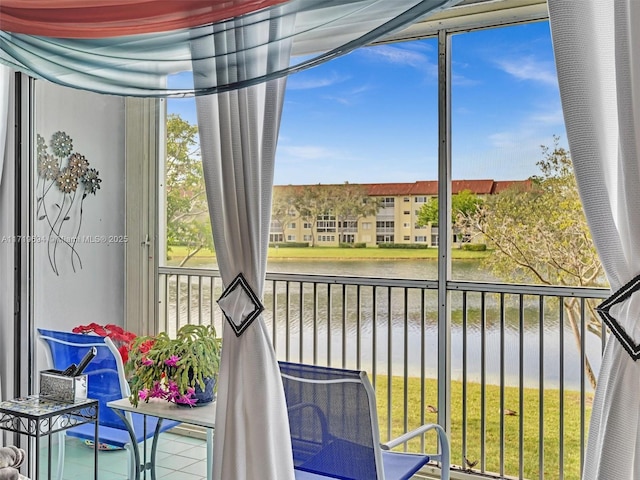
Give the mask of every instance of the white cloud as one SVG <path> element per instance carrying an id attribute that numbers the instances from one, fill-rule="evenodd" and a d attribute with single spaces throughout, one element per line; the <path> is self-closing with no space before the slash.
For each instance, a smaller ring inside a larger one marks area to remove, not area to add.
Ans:
<path id="1" fill-rule="evenodd" d="M 524 56 L 516 59 L 504 59 L 495 61 L 499 68 L 518 79 L 532 81 L 552 86 L 557 86 L 557 77 L 555 68 L 553 62 L 549 61 L 542 61 L 537 59 L 532 56 Z"/>
<path id="2" fill-rule="evenodd" d="M 508 149 L 515 148 L 519 145 L 521 138 L 523 132 L 510 132 L 497 132 L 493 134 L 489 135 L 489 141 L 492 147 L 502 149 Z"/>
<path id="3" fill-rule="evenodd" d="M 299 76 L 295 75 L 290 76 L 287 82 L 287 89 L 296 90 L 304 90 L 329 87 L 345 81 L 349 80 L 350 76 L 339 75 L 335 72 L 331 72 L 327 75 L 323 76 L 313 76 L 308 71 Z"/>
<path id="4" fill-rule="evenodd" d="M 535 114 L 531 116 L 531 121 L 535 123 L 547 126 L 559 125 L 564 126 L 564 118 L 562 109 L 559 107 L 554 110 L 546 112 L 542 112 Z"/>
<path id="5" fill-rule="evenodd" d="M 427 57 L 422 53 L 401 48 L 387 45 L 385 46 L 379 46 L 375 48 L 367 49 L 367 54 L 369 54 L 388 63 L 407 65 L 413 67 L 420 67 L 428 61 Z"/>
<path id="6" fill-rule="evenodd" d="M 322 146 L 312 145 L 284 145 L 278 147 L 278 154 L 286 157 L 304 160 L 308 160 L 327 159 L 341 157 L 340 153 Z"/>
<path id="7" fill-rule="evenodd" d="M 425 71 L 430 75 L 437 76 L 437 64 L 430 59 L 426 52 L 430 51 L 429 45 L 419 44 L 412 44 L 411 48 L 402 47 L 390 45 L 384 45 L 360 49 L 358 53 L 372 59 L 395 65 L 406 66 L 419 69 Z"/>
<path id="8" fill-rule="evenodd" d="M 372 90 L 371 86 L 367 84 L 362 85 L 358 86 L 344 92 L 335 92 L 330 95 L 324 95 L 323 98 L 329 100 L 337 102 L 347 106 L 353 105 L 357 103 L 359 98 L 362 94 Z"/>
<path id="9" fill-rule="evenodd" d="M 550 130 L 558 135 L 562 135 L 564 131 L 564 119 L 562 109 L 558 103 L 554 105 L 542 105 L 539 110 L 528 115 L 517 121 L 513 124 L 512 128 L 506 131 L 496 132 L 488 136 L 491 147 L 500 148 L 522 148 L 522 146 L 529 143 L 538 146 L 543 143 L 539 140 L 548 138 Z"/>

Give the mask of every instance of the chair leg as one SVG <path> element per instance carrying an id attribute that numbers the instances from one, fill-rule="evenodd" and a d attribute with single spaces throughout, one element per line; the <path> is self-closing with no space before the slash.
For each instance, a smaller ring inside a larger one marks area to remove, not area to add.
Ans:
<path id="1" fill-rule="evenodd" d="M 436 428 L 437 435 L 439 440 L 440 447 L 441 467 L 441 480 L 450 480 L 450 451 L 449 440 L 447 435 L 445 431 L 438 425 L 439 428 Z"/>
<path id="2" fill-rule="evenodd" d="M 127 452 L 127 462 L 128 480 L 136 480 L 136 470 L 135 472 L 136 465 L 134 451 L 132 445 L 128 443 L 124 447 Z"/>
<path id="3" fill-rule="evenodd" d="M 65 447 L 66 436 L 64 431 L 60 431 L 57 435 L 58 441 L 58 460 L 57 471 L 56 475 L 58 480 L 63 480 L 64 469 Z"/>

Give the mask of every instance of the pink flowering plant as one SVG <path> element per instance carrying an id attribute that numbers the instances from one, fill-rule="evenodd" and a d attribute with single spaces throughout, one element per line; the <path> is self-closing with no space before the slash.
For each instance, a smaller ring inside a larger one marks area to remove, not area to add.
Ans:
<path id="1" fill-rule="evenodd" d="M 170 338 L 166 331 L 154 336 L 138 336 L 133 343 L 125 369 L 130 379 L 131 394 L 130 401 L 136 407 L 140 401 L 148 402 L 152 397 L 180 404 L 193 406 L 198 401 L 195 397 L 196 387 L 205 390 L 205 378 L 216 378 L 219 369 L 221 342 L 213 326 L 199 325 L 185 325 L 178 330 L 175 338 Z"/>

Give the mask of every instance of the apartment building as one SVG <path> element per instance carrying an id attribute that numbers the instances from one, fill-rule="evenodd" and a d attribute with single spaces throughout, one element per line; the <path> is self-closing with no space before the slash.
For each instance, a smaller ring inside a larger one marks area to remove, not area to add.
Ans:
<path id="1" fill-rule="evenodd" d="M 435 247 L 439 241 L 438 225 L 417 226 L 418 214 L 422 206 L 432 198 L 438 198 L 438 182 L 433 180 L 408 183 L 390 183 L 358 184 L 368 197 L 376 198 L 379 206 L 377 214 L 340 221 L 329 210 L 318 214 L 315 219 L 303 218 L 295 208 L 291 207 L 285 220 L 272 219 L 270 233 L 270 243 L 303 242 L 318 246 L 337 246 L 341 243 L 362 243 L 369 247 L 384 243 L 407 244 L 420 244 Z M 453 180 L 451 193 L 455 194 L 467 190 L 479 196 L 485 196 L 495 194 L 516 184 L 530 187 L 530 180 L 514 181 L 487 180 Z M 332 186 L 319 184 L 317 185 L 286 185 L 274 186 L 274 193 L 289 193 L 296 194 L 305 189 L 320 189 Z M 454 242 L 463 240 L 454 233 Z"/>

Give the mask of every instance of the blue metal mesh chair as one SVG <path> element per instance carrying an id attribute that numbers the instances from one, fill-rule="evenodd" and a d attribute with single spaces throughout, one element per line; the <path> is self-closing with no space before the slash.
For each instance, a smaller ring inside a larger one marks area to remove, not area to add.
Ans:
<path id="1" fill-rule="evenodd" d="M 88 397 L 99 401 L 99 443 L 128 450 L 128 466 L 129 478 L 135 478 L 135 470 L 138 466 L 131 443 L 130 435 L 124 422 L 111 408 L 107 407 L 107 402 L 130 396 L 129 386 L 125 378 L 122 360 L 118 351 L 110 339 L 97 336 L 50 330 L 38 329 L 41 338 L 48 345 L 53 369 L 63 370 L 73 363 L 78 364 L 90 347 L 95 346 L 97 350 L 96 356 L 83 371 L 88 377 Z M 58 479 L 62 479 L 64 460 L 64 434 L 86 440 L 94 441 L 94 429 L 92 424 L 85 424 L 62 432 L 59 440 L 58 471 Z M 127 418 L 134 431 L 137 443 L 144 442 L 144 415 L 127 413 Z M 158 421 L 156 417 L 148 416 L 146 422 L 146 439 L 152 438 Z M 179 422 L 165 420 L 161 424 L 161 432 L 177 426 Z"/>
<path id="2" fill-rule="evenodd" d="M 449 480 L 450 465 L 448 437 L 440 426 L 434 424 L 424 425 L 385 444 L 380 444 L 375 394 L 365 372 L 283 362 L 279 362 L 284 387 L 289 418 L 296 480 L 306 480 L 322 478 L 336 478 L 346 480 L 405 480 L 410 478 L 431 460 L 440 461 L 442 469 L 441 479 Z M 439 453 L 434 455 L 415 454 L 389 451 L 393 448 L 429 430 L 436 430 L 439 442 Z"/>

